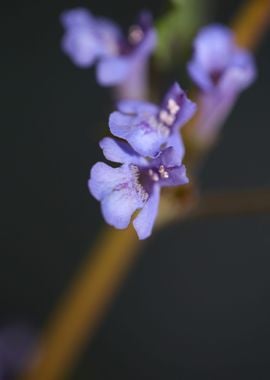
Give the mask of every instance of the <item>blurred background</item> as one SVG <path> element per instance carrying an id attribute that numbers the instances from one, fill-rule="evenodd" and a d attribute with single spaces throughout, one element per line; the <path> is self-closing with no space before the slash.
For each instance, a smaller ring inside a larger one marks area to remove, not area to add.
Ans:
<path id="1" fill-rule="evenodd" d="M 83 70 L 77 69 L 60 50 L 60 42 L 63 32 L 58 18 L 62 11 L 79 5 L 87 7 L 95 14 L 112 18 L 124 27 L 131 24 L 137 12 L 144 7 L 151 10 L 157 20 L 169 8 L 166 0 L 141 0 L 44 1 L 6 2 L 2 9 L 3 42 L 4 46 L 1 62 L 3 109 L 1 149 L 3 165 L 1 188 L 1 221 L 0 290 L 0 328 L 15 323 L 23 323 L 36 331 L 40 331 L 88 252 L 103 224 L 98 203 L 88 194 L 87 183 L 90 167 L 102 157 L 97 143 L 105 133 L 109 113 L 112 108 L 110 91 L 96 84 L 94 69 Z M 152 236 L 146 243 L 94 340 L 84 352 L 74 371 L 67 380 L 136 380 L 153 379 L 157 380 L 222 379 L 270 379 L 270 373 L 270 233 L 270 216 L 259 216 L 225 218 L 175 224 Z M 244 92 L 226 124 L 220 144 L 209 156 L 201 175 L 201 189 L 240 189 L 270 185 L 269 169 L 270 109 L 269 105 L 270 47 L 268 33 L 256 54 L 259 76 L 255 84 Z M 228 23 L 238 6 L 245 1 L 227 0 L 220 1 L 208 0 L 202 22 L 214 21 Z M 185 72 L 185 60 L 191 52 L 185 51 L 182 62 L 177 79 L 187 88 L 189 81 Z"/>

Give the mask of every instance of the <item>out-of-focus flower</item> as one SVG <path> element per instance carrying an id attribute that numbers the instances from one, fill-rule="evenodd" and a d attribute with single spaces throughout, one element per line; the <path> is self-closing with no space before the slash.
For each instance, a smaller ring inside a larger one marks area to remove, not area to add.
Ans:
<path id="1" fill-rule="evenodd" d="M 97 61 L 97 79 L 100 84 L 106 86 L 114 86 L 130 80 L 135 76 L 133 85 L 137 86 L 135 79 L 140 81 L 145 80 L 143 70 L 148 60 L 156 45 L 156 33 L 153 27 L 151 15 L 147 12 L 141 12 L 136 23 L 130 27 L 127 38 L 124 36 L 118 26 L 112 22 L 106 19 L 93 17 L 90 12 L 82 8 L 64 11 L 61 16 L 61 22 L 65 29 L 65 33 L 62 40 L 62 48 L 75 64 L 81 67 L 89 67 Z"/>
<path id="2" fill-rule="evenodd" d="M 33 350 L 36 338 L 34 332 L 30 329 L 24 326 L 18 325 L 12 325 L 5 327 L 0 330 L 0 380 L 8 379 L 18 374 L 18 373 L 26 368 L 29 357 L 30 352 Z"/>
<path id="3" fill-rule="evenodd" d="M 154 157 L 160 152 L 161 148 L 172 146 L 182 160 L 184 153 L 184 146 L 178 129 L 183 126 L 193 115 L 196 109 L 195 103 L 188 99 L 185 93 L 176 82 L 169 90 L 165 96 L 161 106 L 157 106 L 151 103 L 140 101 L 131 101 L 125 100 L 118 103 L 119 111 L 114 112 L 110 115 L 109 126 L 112 134 L 120 138 L 127 140 L 134 150 L 144 157 Z"/>
<path id="4" fill-rule="evenodd" d="M 256 74 L 256 70 L 252 55 L 247 51 L 237 46 L 234 40 L 234 34 L 230 29 L 221 25 L 215 24 L 203 28 L 198 34 L 194 42 L 194 54 L 192 59 L 188 65 L 188 70 L 193 80 L 203 91 L 208 92 L 214 90 L 218 90 L 222 92 L 238 92 L 249 86 L 254 81 Z"/>
<path id="5" fill-rule="evenodd" d="M 199 111 L 194 126 L 194 130 L 196 130 L 196 137 L 207 144 L 215 140 L 220 128 L 230 112 L 242 90 L 248 87 L 256 79 L 256 69 L 252 54 L 236 45 L 233 32 L 225 26 L 215 24 L 203 28 L 198 34 L 194 42 L 194 52 L 192 60 L 188 63 L 188 71 L 194 82 L 199 86 L 201 91 L 198 96 L 198 105 Z"/>
<path id="6" fill-rule="evenodd" d="M 67 55 L 68 55 L 75 65 L 82 67 L 89 67 L 96 62 L 96 60 L 116 53 L 117 49 L 117 41 L 120 36 L 120 32 L 117 26 L 107 20 L 93 17 L 91 13 L 85 9 L 81 8 L 75 8 L 75 9 L 64 11 L 61 15 L 61 22 L 65 30 L 65 33 L 62 40 L 62 48 Z"/>
<path id="7" fill-rule="evenodd" d="M 151 159 L 141 156 L 137 153 L 125 142 L 117 141 L 111 138 L 105 138 L 99 142 L 104 154 L 108 160 L 122 164 L 120 167 L 114 168 L 102 162 L 97 163 L 92 167 L 89 183 L 89 187 L 90 191 L 95 198 L 101 202 L 102 213 L 107 223 L 119 229 L 125 229 L 129 224 L 132 216 L 136 210 L 141 210 L 133 221 L 134 228 L 136 229 L 139 239 L 144 239 L 150 236 L 158 210 L 161 187 L 179 186 L 187 183 L 186 170 L 179 157 L 172 147 L 168 148 L 161 152 L 157 158 Z"/>

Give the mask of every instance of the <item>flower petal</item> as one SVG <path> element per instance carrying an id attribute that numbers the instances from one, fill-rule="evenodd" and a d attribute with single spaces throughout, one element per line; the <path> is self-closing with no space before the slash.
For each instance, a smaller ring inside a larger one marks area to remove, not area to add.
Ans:
<path id="1" fill-rule="evenodd" d="M 103 37 L 103 40 L 106 40 L 107 38 L 112 39 L 112 38 L 116 40 L 116 39 L 121 38 L 121 31 L 118 25 L 111 21 L 111 20 L 101 17 L 100 17 L 96 19 L 96 22 L 98 25 L 100 35 Z"/>
<path id="2" fill-rule="evenodd" d="M 140 240 L 148 238 L 151 235 L 155 220 L 158 212 L 160 193 L 160 187 L 157 185 L 155 185 L 151 194 L 149 198 L 145 204 L 142 210 L 140 211 L 138 216 L 134 219 L 133 224 L 136 231 Z"/>
<path id="3" fill-rule="evenodd" d="M 140 44 L 135 52 L 136 56 L 138 57 L 140 57 L 140 59 L 144 59 L 153 52 L 157 44 L 157 35 L 154 29 L 150 29 L 148 32 L 147 31 L 143 40 Z"/>
<path id="4" fill-rule="evenodd" d="M 114 112 L 110 115 L 109 122 L 109 126 L 112 134 L 116 136 L 127 140 L 128 142 L 136 152 L 145 157 L 155 157 L 159 153 L 161 145 L 165 143 L 168 137 L 169 133 L 164 133 L 164 128 L 161 129 L 157 127 L 157 123 L 154 117 L 151 122 L 151 118 L 146 117 L 142 116 L 133 116 L 125 114 L 118 112 Z"/>
<path id="5" fill-rule="evenodd" d="M 175 82 L 169 89 L 166 93 L 162 102 L 161 108 L 167 109 L 167 107 L 169 99 L 173 99 L 176 103 L 178 105 L 180 105 L 181 99 L 182 97 L 185 93 L 177 82 Z"/>
<path id="6" fill-rule="evenodd" d="M 137 100 L 121 100 L 118 104 L 118 108 L 120 112 L 128 114 L 141 114 L 146 113 L 150 115 L 156 115 L 158 112 L 158 108 L 155 104 L 148 102 Z"/>
<path id="7" fill-rule="evenodd" d="M 229 66 L 226 71 L 222 77 L 218 86 L 219 90 L 220 90 L 224 93 L 229 92 L 239 92 L 244 89 L 248 87 L 254 81 L 256 77 L 256 69 L 254 61 L 252 55 L 247 52 L 243 50 L 239 50 L 232 58 L 232 60 Z"/>
<path id="8" fill-rule="evenodd" d="M 197 105 L 189 99 L 184 95 L 182 104 L 182 108 L 179 113 L 174 124 L 173 129 L 175 130 L 180 128 L 192 118 L 197 109 Z"/>
<path id="9" fill-rule="evenodd" d="M 102 53 L 103 51 L 102 57 L 109 57 L 116 56 L 119 52 L 119 41 L 122 37 L 122 34 L 120 28 L 113 22 L 105 18 L 97 18 L 96 21 L 97 27 L 97 31 L 100 41 L 101 46 L 102 44 Z"/>
<path id="10" fill-rule="evenodd" d="M 91 193 L 97 200 L 101 200 L 107 195 L 116 187 L 120 184 L 126 182 L 130 179 L 130 174 L 126 167 L 113 168 L 110 166 L 102 162 L 98 162 L 91 168 L 90 178 L 88 183 L 89 189 Z"/>
<path id="11" fill-rule="evenodd" d="M 107 223 L 117 228 L 122 229 L 127 227 L 130 221 L 130 219 L 135 210 L 143 207 L 145 201 L 142 198 L 138 192 L 136 187 L 134 184 L 134 174 L 128 165 L 123 165 L 118 168 L 113 168 L 101 162 L 96 163 L 91 170 L 91 177 L 88 184 L 89 186 L 89 190 L 96 199 L 101 201 L 101 207 L 103 216 Z"/>
<path id="12" fill-rule="evenodd" d="M 108 137 L 106 137 L 100 141 L 99 145 L 103 151 L 104 156 L 109 160 L 113 162 L 122 163 L 132 163 L 138 165 L 146 165 L 147 161 L 142 157 L 137 154 L 126 142 L 116 140 Z"/>
<path id="13" fill-rule="evenodd" d="M 101 60 L 97 67 L 97 76 L 98 82 L 102 85 L 107 86 L 111 86 L 119 84 L 127 79 L 130 70 L 130 66 L 131 62 L 129 57 L 109 57 Z"/>
<path id="14" fill-rule="evenodd" d="M 197 107 L 196 104 L 187 98 L 185 91 L 183 91 L 178 82 L 174 83 L 166 94 L 162 103 L 161 109 L 164 110 L 170 114 L 175 116 L 175 120 L 173 122 L 171 126 L 172 129 L 177 130 L 181 127 L 192 117 L 195 112 Z"/>
<path id="15" fill-rule="evenodd" d="M 124 229 L 129 225 L 132 214 L 139 208 L 143 206 L 142 205 L 135 193 L 127 184 L 126 189 L 124 186 L 118 190 L 113 191 L 108 195 L 101 201 L 101 207 L 103 216 L 107 223 L 119 229 Z"/>
<path id="16" fill-rule="evenodd" d="M 209 74 L 208 71 L 205 70 L 200 63 L 194 60 L 188 63 L 187 68 L 188 72 L 194 83 L 203 90 L 206 91 L 211 91 L 214 86 Z"/>
<path id="17" fill-rule="evenodd" d="M 182 137 L 179 132 L 176 131 L 170 135 L 168 139 L 167 144 L 168 147 L 172 147 L 175 151 L 177 155 L 179 165 L 182 161 L 185 153 L 185 148 L 184 143 Z"/>
<path id="18" fill-rule="evenodd" d="M 89 28 L 85 27 L 80 28 L 73 28 L 67 32 L 63 37 L 61 44 L 62 50 L 67 54 L 74 64 L 82 68 L 90 67 L 101 53 L 100 45 L 96 37 Z"/>
<path id="19" fill-rule="evenodd" d="M 166 168 L 169 175 L 170 176 L 166 179 L 161 179 L 159 183 L 160 183 L 160 186 L 165 187 L 169 187 L 183 185 L 188 183 L 190 181 L 189 180 L 186 175 L 186 169 L 184 165 L 180 165 L 182 166 L 178 166 L 171 168 Z"/>
<path id="20" fill-rule="evenodd" d="M 130 134 L 127 139 L 129 143 L 133 148 L 137 152 L 141 155 L 145 157 L 150 157 L 154 158 L 158 155 L 160 151 L 162 146 L 167 142 L 168 137 L 158 130 L 152 129 L 148 124 L 141 123 L 137 125 L 137 129 L 133 128 Z"/>
<path id="21" fill-rule="evenodd" d="M 69 56 L 73 63 L 81 67 L 87 67 L 91 66 L 97 57 L 103 53 L 103 46 L 98 35 L 98 25 L 95 19 L 90 12 L 82 8 L 76 8 L 74 9 L 63 12 L 60 18 L 63 26 L 67 30 L 62 39 L 61 45 L 64 52 Z"/>
<path id="22" fill-rule="evenodd" d="M 84 8 L 78 7 L 76 8 L 64 11 L 60 16 L 60 20 L 62 24 L 65 28 L 78 27 L 85 26 L 89 27 L 90 25 L 95 26 L 95 20 L 91 13 L 86 9 Z"/>
<path id="23" fill-rule="evenodd" d="M 116 111 L 112 113 L 111 112 L 109 119 L 109 127 L 111 132 L 114 136 L 119 137 L 125 139 L 130 135 L 130 131 L 133 126 L 134 126 L 136 118 L 136 116 L 124 114 L 120 112 Z"/>
<path id="24" fill-rule="evenodd" d="M 222 25 L 218 24 L 214 24 L 209 26 L 208 26 L 201 29 L 194 42 L 194 57 L 197 62 L 207 71 L 223 71 L 229 62 L 233 53 L 235 48 L 234 41 L 234 37 L 232 31 L 228 28 Z"/>

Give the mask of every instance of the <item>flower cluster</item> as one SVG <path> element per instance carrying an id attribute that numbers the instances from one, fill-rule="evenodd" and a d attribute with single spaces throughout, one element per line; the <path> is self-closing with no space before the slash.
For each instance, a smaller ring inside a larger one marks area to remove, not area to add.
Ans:
<path id="1" fill-rule="evenodd" d="M 148 102 L 134 101 L 128 100 L 120 102 L 118 111 L 111 114 L 109 124 L 112 134 L 122 139 L 105 138 L 99 143 L 107 160 L 121 164 L 121 166 L 114 168 L 102 162 L 96 163 L 92 169 L 89 184 L 90 191 L 95 198 L 100 201 L 103 215 L 107 223 L 119 229 L 124 229 L 129 225 L 131 218 L 135 211 L 140 210 L 133 221 L 134 226 L 140 239 L 144 239 L 150 236 L 158 210 L 160 192 L 160 188 L 183 185 L 188 182 L 185 168 L 182 162 L 184 147 L 178 129 L 191 118 L 196 109 L 195 104 L 189 100 L 179 85 L 175 83 L 167 93 L 160 107 Z"/>
<path id="2" fill-rule="evenodd" d="M 180 135 L 179 130 L 193 115 L 196 109 L 195 103 L 188 99 L 185 93 L 176 82 L 169 90 L 160 106 L 148 102 L 124 100 L 120 101 L 118 105 L 118 111 L 111 113 L 109 120 L 109 125 L 111 133 L 117 137 L 127 140 L 134 150 L 143 156 L 155 157 L 159 152 L 161 147 L 172 146 L 177 152 L 180 158 L 183 158 L 184 152 L 184 146 Z"/>
<path id="3" fill-rule="evenodd" d="M 146 11 L 140 14 L 136 23 L 130 29 L 126 38 L 117 26 L 107 19 L 93 17 L 91 13 L 80 7 L 63 13 L 61 19 L 65 32 L 62 42 L 62 48 L 75 64 L 81 67 L 88 67 L 97 62 L 97 78 L 100 85 L 118 86 L 121 100 L 118 104 L 117 110 L 109 116 L 109 130 L 116 139 L 107 137 L 100 141 L 100 145 L 106 159 L 119 165 L 114 168 L 100 161 L 92 167 L 89 183 L 90 192 L 100 202 L 103 215 L 107 223 L 119 229 L 126 228 L 134 215 L 133 224 L 140 239 L 146 239 L 151 233 L 157 213 L 161 188 L 182 185 L 188 182 L 185 168 L 182 163 L 185 150 L 179 129 L 192 118 L 196 110 L 196 106 L 176 82 L 170 89 L 159 106 L 143 101 L 147 84 L 146 68 L 148 60 L 156 45 L 156 33 L 153 27 L 151 16 Z M 197 99 L 199 110 L 193 127 L 195 139 L 204 140 L 209 147 L 220 126 L 229 113 L 239 94 L 253 82 L 256 76 L 256 70 L 252 55 L 247 51 L 237 46 L 233 33 L 230 29 L 221 25 L 215 24 L 201 29 L 194 41 L 193 55 L 188 65 L 188 72 L 200 90 Z"/>
<path id="4" fill-rule="evenodd" d="M 153 27 L 151 15 L 147 12 L 142 12 L 133 26 L 130 27 L 127 37 L 125 37 L 118 26 L 114 23 L 107 19 L 94 17 L 88 10 L 81 8 L 76 8 L 62 13 L 61 17 L 61 21 L 65 31 L 62 41 L 62 49 L 77 66 L 85 68 L 91 66 L 97 61 L 97 79 L 100 84 L 106 86 L 112 86 L 121 84 L 137 73 L 146 62 L 156 45 L 156 33 Z"/>

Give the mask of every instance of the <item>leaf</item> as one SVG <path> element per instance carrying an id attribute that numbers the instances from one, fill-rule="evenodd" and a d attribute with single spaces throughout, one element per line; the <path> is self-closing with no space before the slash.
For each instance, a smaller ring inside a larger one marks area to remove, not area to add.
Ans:
<path id="1" fill-rule="evenodd" d="M 158 46 L 156 52 L 156 60 L 158 65 L 162 68 L 166 68 L 171 66 L 175 60 L 174 57 L 179 58 L 191 43 L 191 40 L 199 27 L 207 21 L 208 5 L 209 0 L 171 0 L 171 9 L 157 22 L 158 40 Z"/>

